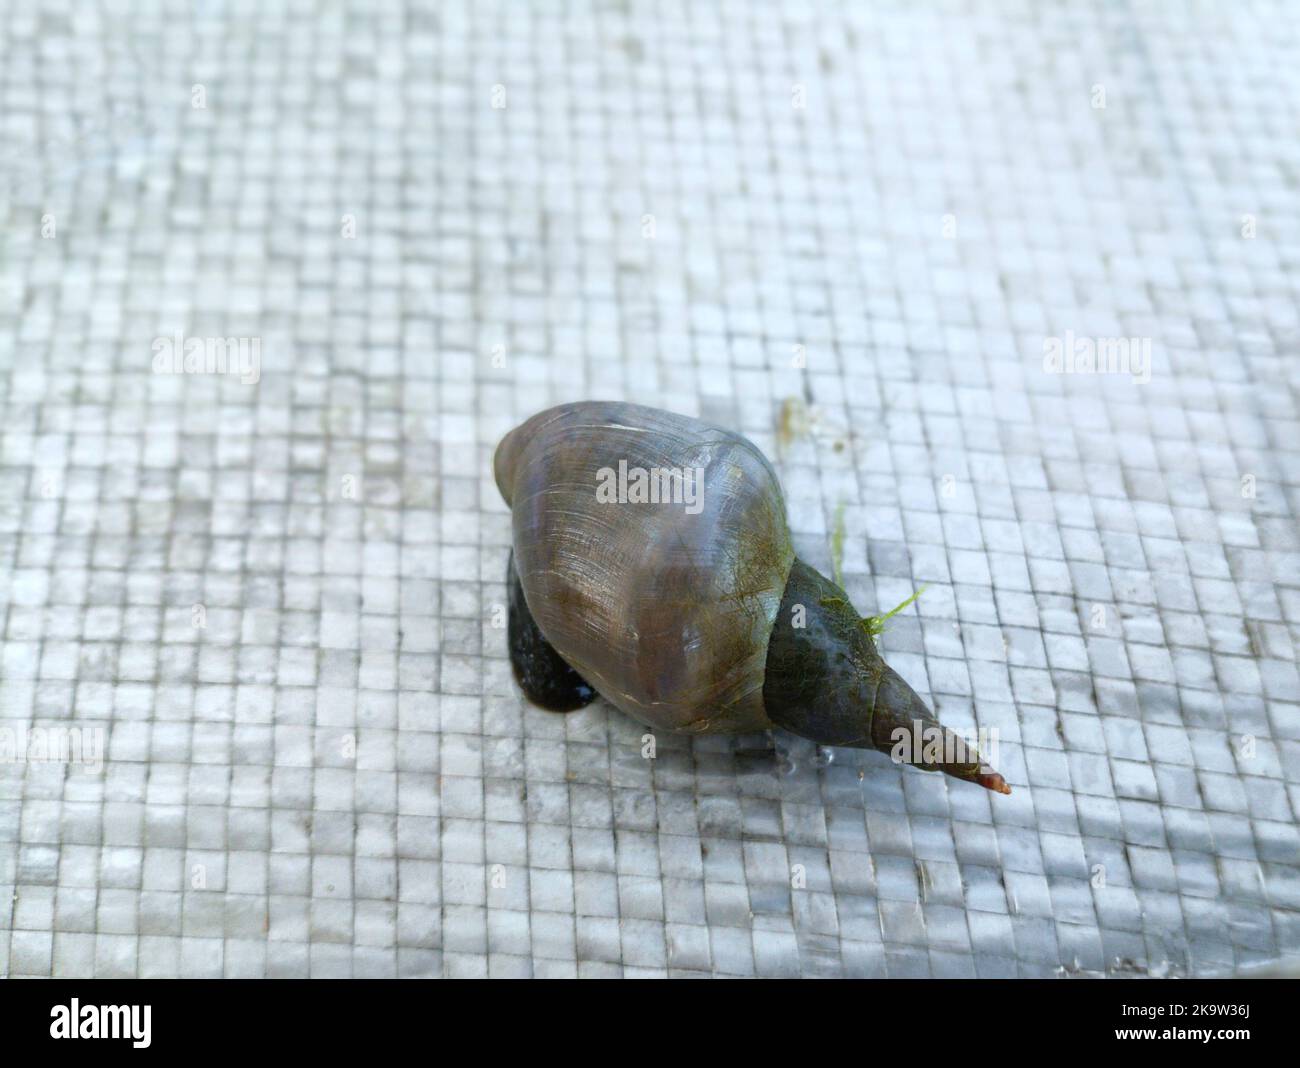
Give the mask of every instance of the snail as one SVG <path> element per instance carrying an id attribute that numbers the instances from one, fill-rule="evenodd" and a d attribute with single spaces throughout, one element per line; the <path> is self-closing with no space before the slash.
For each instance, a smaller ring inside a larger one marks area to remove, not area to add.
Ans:
<path id="1" fill-rule="evenodd" d="M 506 434 L 494 454 L 494 480 L 511 511 L 512 549 L 507 567 L 508 603 L 507 640 L 514 674 L 528 700 L 552 711 L 574 711 L 602 695 L 620 710 L 655 728 L 688 733 L 747 733 L 782 728 L 823 745 L 879 749 L 904 762 L 1009 794 L 1010 786 L 965 740 L 941 725 L 920 697 L 879 655 L 869 621 L 860 617 L 841 588 L 796 557 L 792 546 L 780 484 L 769 462 L 747 438 L 693 418 L 623 402 L 579 402 L 544 410 Z"/>

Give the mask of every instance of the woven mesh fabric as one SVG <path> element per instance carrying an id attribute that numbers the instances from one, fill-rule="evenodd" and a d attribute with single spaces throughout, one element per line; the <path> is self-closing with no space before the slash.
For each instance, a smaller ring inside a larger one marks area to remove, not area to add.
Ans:
<path id="1" fill-rule="evenodd" d="M 0 973 L 15 976 L 884 976 L 1219 975 L 1300 952 L 1300 748 L 1297 357 L 1300 238 L 1300 47 L 1292 4 L 859 3 L 206 3 L 68 5 L 0 2 L 0 857 Z M 895 767 L 882 754 L 820 750 L 791 736 L 655 740 L 603 702 L 565 718 L 527 707 L 512 679 L 501 624 L 510 523 L 490 475 L 495 442 L 535 410 L 578 398 L 628 399 L 722 422 L 756 441 L 783 479 L 797 552 L 828 574 L 839 542 L 845 587 L 864 613 L 929 589 L 882 636 L 883 653 L 951 726 L 995 729 L 1011 797 Z"/>

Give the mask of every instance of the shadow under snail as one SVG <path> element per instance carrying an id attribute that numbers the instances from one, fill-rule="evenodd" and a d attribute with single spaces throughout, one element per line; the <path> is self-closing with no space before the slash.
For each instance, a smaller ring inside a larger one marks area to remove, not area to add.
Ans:
<path id="1" fill-rule="evenodd" d="M 794 556 L 778 477 L 757 447 L 740 435 L 695 419 L 622 402 L 580 402 L 543 410 L 506 435 L 494 454 L 495 481 L 512 514 L 512 551 L 508 568 L 508 643 L 515 676 L 529 700 L 552 711 L 573 711 L 601 695 L 625 713 L 656 728 L 687 733 L 749 733 L 780 727 L 824 745 L 879 749 L 924 770 L 937 770 L 1004 794 L 1011 789 L 965 740 L 941 725 L 915 691 L 881 658 L 869 628 L 840 587 Z"/>

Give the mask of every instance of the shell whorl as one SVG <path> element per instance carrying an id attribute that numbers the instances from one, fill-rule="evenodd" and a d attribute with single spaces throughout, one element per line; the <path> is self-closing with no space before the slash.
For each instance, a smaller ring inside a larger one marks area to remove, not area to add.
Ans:
<path id="1" fill-rule="evenodd" d="M 525 422 L 502 439 L 494 459 L 495 482 L 511 508 L 515 563 L 528 607 L 548 641 L 607 699 L 640 721 L 669 730 L 704 732 L 759 730 L 772 726 L 763 709 L 762 693 L 768 642 L 794 559 L 779 483 L 768 461 L 748 439 L 698 420 L 636 405 L 614 402 L 585 402 L 548 409 Z M 603 470 L 617 470 L 622 460 L 629 470 L 702 470 L 699 511 L 692 515 L 682 503 L 608 503 L 597 498 Z"/>

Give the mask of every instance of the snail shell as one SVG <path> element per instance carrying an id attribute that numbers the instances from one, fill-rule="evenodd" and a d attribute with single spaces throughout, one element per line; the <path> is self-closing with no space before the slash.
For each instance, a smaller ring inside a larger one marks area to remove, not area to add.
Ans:
<path id="1" fill-rule="evenodd" d="M 764 673 L 769 641 L 794 559 L 779 482 L 767 459 L 746 438 L 695 419 L 624 402 L 582 402 L 545 410 L 510 432 L 497 449 L 493 468 L 497 486 L 512 511 L 515 564 L 527 605 L 548 642 L 606 698 L 643 723 L 673 731 L 731 733 L 772 727 L 763 705 Z M 679 503 L 611 503 L 598 497 L 597 488 L 622 462 L 628 469 L 702 471 L 698 508 Z"/>

